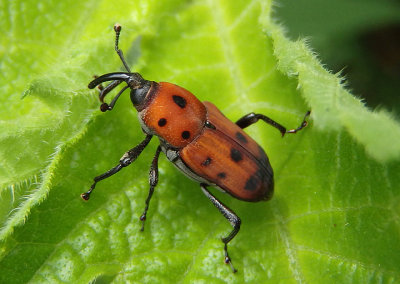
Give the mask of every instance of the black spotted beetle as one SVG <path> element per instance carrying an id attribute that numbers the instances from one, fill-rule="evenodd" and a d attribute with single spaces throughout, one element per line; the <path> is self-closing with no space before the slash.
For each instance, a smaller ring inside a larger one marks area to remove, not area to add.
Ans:
<path id="1" fill-rule="evenodd" d="M 271 125 L 279 130 L 283 136 L 287 133 L 296 133 L 307 125 L 306 117 L 310 115 L 309 110 L 298 128 L 289 130 L 263 114 L 250 113 L 244 116 L 234 123 L 225 117 L 216 106 L 209 102 L 201 102 L 191 93 L 187 90 L 171 83 L 150 81 L 146 80 L 138 73 L 130 71 L 123 54 L 118 45 L 121 26 L 117 24 L 113 27 L 116 33 L 115 48 L 127 72 L 117 72 L 105 74 L 96 78 L 87 85 L 91 90 L 105 81 L 113 81 L 104 88 L 100 88 L 99 98 L 102 104 L 100 108 L 103 112 L 111 110 L 122 93 L 129 88 L 131 101 L 138 112 L 138 116 L 142 129 L 146 136 L 141 143 L 124 154 L 117 165 L 105 173 L 94 178 L 94 182 L 88 191 L 80 195 L 84 200 L 88 200 L 97 183 L 115 174 L 136 160 L 154 135 L 158 137 L 160 142 L 151 164 L 149 176 L 150 189 L 145 204 L 144 210 L 140 218 L 143 231 L 150 200 L 158 181 L 158 159 L 161 151 L 186 176 L 200 183 L 200 187 L 205 195 L 231 224 L 234 229 L 225 237 L 221 239 L 224 244 L 225 263 L 230 264 L 232 271 L 236 272 L 228 253 L 227 245 L 239 232 L 241 220 L 235 213 L 210 193 L 207 186 L 213 186 L 240 200 L 251 202 L 264 201 L 268 200 L 272 197 L 274 188 L 273 171 L 266 153 L 243 129 L 261 120 Z M 105 96 L 116 87 L 123 82 L 127 84 L 112 100 L 110 104 L 104 102 Z"/>

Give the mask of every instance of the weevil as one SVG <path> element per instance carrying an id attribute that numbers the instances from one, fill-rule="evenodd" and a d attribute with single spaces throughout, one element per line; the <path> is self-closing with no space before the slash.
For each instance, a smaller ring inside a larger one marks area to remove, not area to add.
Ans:
<path id="1" fill-rule="evenodd" d="M 156 151 L 150 167 L 149 179 L 150 187 L 143 212 L 140 218 L 143 230 L 151 198 L 158 181 L 158 160 L 161 152 L 186 176 L 198 182 L 202 191 L 211 202 L 230 223 L 234 228 L 227 236 L 221 239 L 224 245 L 225 263 L 229 264 L 233 272 L 237 271 L 234 267 L 228 252 L 228 243 L 236 236 L 240 229 L 241 220 L 234 212 L 215 197 L 209 190 L 209 186 L 215 187 L 237 199 L 250 202 L 267 201 L 272 197 L 274 189 L 273 171 L 267 155 L 261 146 L 242 130 L 260 120 L 279 130 L 282 136 L 288 133 L 296 133 L 308 125 L 306 119 L 310 114 L 309 110 L 298 128 L 288 130 L 283 126 L 263 114 L 250 113 L 245 115 L 234 123 L 224 116 L 218 108 L 210 102 L 202 102 L 186 89 L 171 83 L 150 81 L 146 80 L 137 72 L 131 72 L 122 52 L 118 46 L 121 26 L 117 24 L 113 27 L 116 34 L 115 49 L 127 72 L 120 72 L 108 73 L 98 77 L 89 83 L 88 88 L 93 89 L 105 82 L 112 81 L 105 87 L 100 89 L 99 98 L 102 104 L 100 108 L 103 112 L 112 110 L 121 94 L 129 87 L 131 101 L 138 113 L 138 117 L 142 130 L 146 136 L 142 142 L 124 154 L 117 165 L 106 172 L 94 178 L 94 182 L 88 191 L 80 195 L 84 200 L 88 200 L 97 183 L 115 174 L 135 161 L 149 143 L 153 136 L 158 137 L 160 143 Z M 104 101 L 106 95 L 122 83 L 126 83 L 109 104 Z"/>

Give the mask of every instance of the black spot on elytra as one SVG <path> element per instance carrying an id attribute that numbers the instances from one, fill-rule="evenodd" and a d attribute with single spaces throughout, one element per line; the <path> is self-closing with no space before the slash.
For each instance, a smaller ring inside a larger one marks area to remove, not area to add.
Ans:
<path id="1" fill-rule="evenodd" d="M 207 166 L 211 163 L 212 159 L 209 157 L 207 157 L 202 163 L 201 165 L 203 166 Z"/>
<path id="2" fill-rule="evenodd" d="M 267 156 L 265 152 L 261 146 L 258 146 L 259 152 L 259 156 L 256 157 L 263 167 L 268 170 L 269 169 L 271 168 L 268 157 Z"/>
<path id="3" fill-rule="evenodd" d="M 242 160 L 243 159 L 242 157 L 242 153 L 238 150 L 234 148 L 231 148 L 231 150 L 230 155 L 233 161 L 238 162 Z"/>
<path id="4" fill-rule="evenodd" d="M 188 131 L 184 131 L 181 133 L 181 137 L 184 139 L 189 139 L 190 137 L 190 132 Z"/>
<path id="5" fill-rule="evenodd" d="M 217 174 L 218 178 L 224 179 L 225 177 L 226 179 L 226 173 L 225 172 L 221 172 Z"/>
<path id="6" fill-rule="evenodd" d="M 161 128 L 162 127 L 166 125 L 167 121 L 165 118 L 161 118 L 160 120 L 159 118 L 158 124 Z"/>
<path id="7" fill-rule="evenodd" d="M 173 99 L 176 104 L 181 108 L 185 108 L 186 104 L 187 104 L 186 100 L 182 97 L 178 95 L 173 95 Z"/>
<path id="8" fill-rule="evenodd" d="M 260 181 L 259 177 L 255 174 L 256 175 L 252 175 L 246 182 L 244 189 L 249 191 L 253 191 L 256 190 L 260 182 Z"/>
<path id="9" fill-rule="evenodd" d="M 245 136 L 241 133 L 240 132 L 236 132 L 236 138 L 243 143 L 248 143 L 248 141 Z"/>

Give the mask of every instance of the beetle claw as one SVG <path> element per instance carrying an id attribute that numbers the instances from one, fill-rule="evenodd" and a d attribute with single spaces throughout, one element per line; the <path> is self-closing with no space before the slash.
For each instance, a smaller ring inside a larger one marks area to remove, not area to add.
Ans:
<path id="1" fill-rule="evenodd" d="M 86 201 L 88 201 L 90 197 L 90 194 L 89 194 L 86 192 L 81 194 L 81 198 Z"/>
<path id="2" fill-rule="evenodd" d="M 106 111 L 111 109 L 107 103 L 103 103 L 102 105 L 101 103 L 100 109 L 102 112 L 106 112 Z"/>
<path id="3" fill-rule="evenodd" d="M 236 273 L 237 271 L 233 265 L 231 260 L 229 256 L 226 256 L 225 259 L 225 263 L 230 265 L 231 268 L 233 273 Z"/>
<path id="4" fill-rule="evenodd" d="M 146 215 L 144 214 L 142 214 L 139 219 L 140 219 L 141 223 L 142 221 L 142 226 L 140 230 L 140 231 L 144 231 L 144 227 L 146 219 Z"/>

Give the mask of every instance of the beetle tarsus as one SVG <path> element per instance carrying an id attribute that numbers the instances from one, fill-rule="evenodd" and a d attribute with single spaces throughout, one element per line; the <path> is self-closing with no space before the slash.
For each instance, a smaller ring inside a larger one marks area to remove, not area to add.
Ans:
<path id="1" fill-rule="evenodd" d="M 224 247 L 225 259 L 225 263 L 230 265 L 231 268 L 233 273 L 236 273 L 237 271 L 237 270 L 233 265 L 230 257 L 229 256 L 227 248 L 227 243 L 225 243 Z"/>
<path id="2" fill-rule="evenodd" d="M 90 199 L 90 192 L 86 192 L 81 194 L 81 198 L 86 201 Z"/>
<path id="3" fill-rule="evenodd" d="M 306 113 L 302 122 L 298 128 L 294 129 L 287 130 L 286 133 L 296 133 L 301 130 L 308 125 L 308 121 L 307 123 L 306 118 L 310 115 L 311 111 L 307 111 L 307 113 Z"/>
<path id="4" fill-rule="evenodd" d="M 108 104 L 107 103 L 103 103 L 102 105 L 101 103 L 100 110 L 103 112 L 107 112 L 105 111 L 110 110 L 110 108 Z"/>
<path id="5" fill-rule="evenodd" d="M 140 231 L 144 232 L 142 231 L 144 231 L 144 227 L 146 218 L 146 215 L 143 213 L 140 218 L 140 220 L 142 223 L 142 225 Z"/>
<path id="6" fill-rule="evenodd" d="M 98 181 L 99 181 L 104 178 L 106 177 L 102 177 L 106 174 L 104 174 L 100 176 L 94 178 L 94 182 L 91 186 L 89 190 L 86 192 L 81 194 L 81 198 L 86 201 L 88 201 L 90 198 L 90 196 L 96 185 Z"/>
<path id="7" fill-rule="evenodd" d="M 227 237 L 221 239 L 224 244 L 225 260 L 226 263 L 229 263 L 234 273 L 237 271 L 233 266 L 231 260 L 228 253 L 227 246 L 230 241 L 234 238 L 239 231 L 240 229 L 241 221 L 239 217 L 230 209 L 225 205 L 213 196 L 207 189 L 207 185 L 205 184 L 200 184 L 201 188 L 203 192 L 207 197 L 220 212 L 231 224 L 233 227 L 233 229 Z"/>

